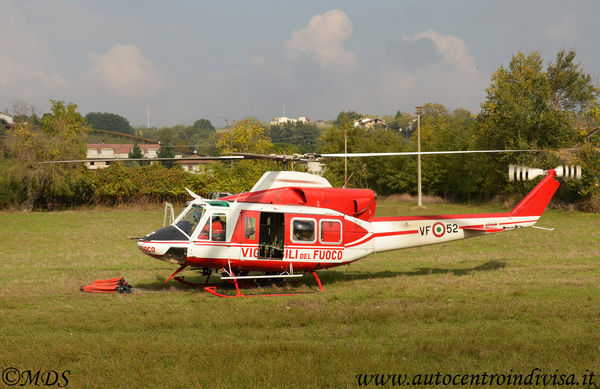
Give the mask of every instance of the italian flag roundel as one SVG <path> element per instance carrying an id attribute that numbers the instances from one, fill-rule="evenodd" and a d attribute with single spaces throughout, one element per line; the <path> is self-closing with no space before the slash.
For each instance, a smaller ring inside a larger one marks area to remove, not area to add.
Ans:
<path id="1" fill-rule="evenodd" d="M 440 237 L 444 235 L 446 231 L 445 225 L 442 223 L 438 222 L 433 225 L 432 229 L 434 236 L 439 238 Z"/>

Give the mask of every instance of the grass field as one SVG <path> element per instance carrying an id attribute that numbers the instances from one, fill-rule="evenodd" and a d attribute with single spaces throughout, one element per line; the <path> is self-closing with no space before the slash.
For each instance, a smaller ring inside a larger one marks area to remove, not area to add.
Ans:
<path id="1" fill-rule="evenodd" d="M 162 209 L 143 209 L 102 209 L 39 213 L 0 213 L 0 369 L 70 371 L 68 387 L 195 387 L 214 388 L 237 387 L 358 387 L 357 374 L 528 374 L 537 367 L 545 374 L 576 374 L 580 384 L 583 373 L 600 375 L 600 216 L 575 212 L 547 211 L 538 225 L 557 228 L 554 232 L 531 229 L 502 233 L 492 236 L 371 256 L 350 266 L 321 272 L 325 292 L 291 297 L 223 299 L 173 283 L 161 285 L 176 267 L 140 254 L 130 237 L 139 237 L 161 226 Z M 93 280 L 124 276 L 136 289 L 132 295 L 84 294 L 78 287 Z M 500 210 L 493 207 L 471 207 L 439 203 L 419 213 L 474 213 Z M 380 202 L 377 215 L 417 214 L 408 203 Z M 294 289 L 308 291 L 316 288 L 310 276 Z M 186 278 L 202 279 L 187 272 Z"/>

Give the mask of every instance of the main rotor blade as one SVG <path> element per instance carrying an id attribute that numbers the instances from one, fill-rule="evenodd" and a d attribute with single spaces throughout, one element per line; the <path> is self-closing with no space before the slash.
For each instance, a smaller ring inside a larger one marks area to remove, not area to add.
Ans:
<path id="1" fill-rule="evenodd" d="M 324 154 L 312 153 L 301 155 L 297 154 L 291 155 L 272 155 L 249 153 L 232 153 L 226 156 L 209 156 L 203 157 L 199 156 L 176 158 L 96 158 L 76 160 L 47 161 L 39 162 L 41 164 L 76 163 L 95 162 L 114 162 L 153 161 L 196 161 L 203 160 L 207 161 L 214 160 L 231 160 L 252 159 L 282 161 L 290 161 L 294 160 L 309 161 L 313 161 L 318 158 L 369 157 L 392 156 L 431 155 L 456 154 L 491 153 L 533 152 L 539 152 L 544 150 L 526 150 L 472 150 L 436 151 L 414 152 L 395 152 L 373 153 L 328 153 Z"/>
<path id="2" fill-rule="evenodd" d="M 157 161 L 188 161 L 211 160 L 235 160 L 244 159 L 244 156 L 234 155 L 229 155 L 227 156 L 210 156 L 202 157 L 198 156 L 190 157 L 172 158 L 174 157 L 164 158 L 94 158 L 78 160 L 45 161 L 38 163 L 43 164 L 73 163 L 96 162 L 123 162 L 144 161 L 148 162 Z"/>
<path id="3" fill-rule="evenodd" d="M 539 152 L 543 150 L 460 150 L 456 151 L 436 151 L 414 152 L 397 152 L 375 153 L 340 153 L 318 154 L 314 154 L 315 159 L 323 157 L 325 158 L 348 157 L 366 157 L 389 156 L 396 156 L 425 155 L 457 154 L 480 153 L 500 153 L 523 152 Z"/>
<path id="4" fill-rule="evenodd" d="M 234 156 L 237 156 L 244 159 L 248 159 L 269 160 L 282 161 L 286 159 L 286 156 L 280 155 L 271 154 L 269 155 L 265 154 L 249 153 L 234 152 L 230 153 Z"/>

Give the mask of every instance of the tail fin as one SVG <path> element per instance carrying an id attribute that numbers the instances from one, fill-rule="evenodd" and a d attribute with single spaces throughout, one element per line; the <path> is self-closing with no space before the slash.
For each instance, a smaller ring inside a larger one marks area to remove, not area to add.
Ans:
<path id="1" fill-rule="evenodd" d="M 560 184 L 555 179 L 556 173 L 554 169 L 550 169 L 545 177 L 510 213 L 511 216 L 541 216 Z"/>

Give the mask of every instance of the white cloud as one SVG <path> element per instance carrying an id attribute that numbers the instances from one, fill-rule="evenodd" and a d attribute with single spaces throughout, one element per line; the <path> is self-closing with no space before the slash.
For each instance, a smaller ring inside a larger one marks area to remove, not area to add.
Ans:
<path id="1" fill-rule="evenodd" d="M 466 44 L 461 38 L 450 35 L 444 35 L 433 29 L 431 29 L 410 37 L 403 37 L 407 41 L 416 41 L 424 39 L 430 40 L 434 45 L 440 57 L 437 61 L 433 61 L 411 70 L 408 75 L 404 69 L 395 69 L 390 75 L 398 74 L 401 78 L 413 80 L 410 94 L 420 102 L 438 102 L 451 107 L 465 107 L 471 109 L 476 108 L 481 101 L 487 80 L 480 71 L 473 56 L 470 52 Z M 389 74 L 390 69 L 386 69 Z"/>
<path id="2" fill-rule="evenodd" d="M 150 94 L 155 94 L 162 89 L 164 82 L 159 71 L 152 61 L 145 57 L 138 47 L 134 45 L 116 43 L 104 54 L 89 53 L 89 58 L 91 63 L 91 67 L 81 81 L 85 83 L 93 84 L 97 87 L 103 85 L 112 91 L 119 95 L 132 97 Z"/>
<path id="3" fill-rule="evenodd" d="M 580 36 L 579 32 L 580 28 L 575 15 L 567 15 L 559 24 L 548 26 L 544 31 L 544 35 L 551 40 L 557 42 L 571 41 L 576 39 Z"/>
<path id="4" fill-rule="evenodd" d="M 52 61 L 49 61 L 50 51 L 47 46 L 27 24 L 25 18 L 8 4 L 0 4 L 0 15 L 2 15 L 2 33 L 3 37 L 0 42 L 0 85 L 4 86 L 9 85 L 18 88 L 22 91 L 26 89 L 31 93 L 36 94 L 32 88 L 36 85 L 40 88 L 56 88 L 64 87 L 67 83 L 66 79 L 53 69 Z"/>
<path id="5" fill-rule="evenodd" d="M 335 9 L 322 14 L 319 14 L 312 17 L 307 26 L 301 29 L 293 31 L 289 40 L 284 43 L 284 47 L 292 54 L 302 54 L 314 59 L 324 68 L 335 65 L 345 67 L 351 67 L 355 65 L 356 61 L 356 53 L 348 51 L 343 47 L 344 42 L 350 37 L 353 31 L 353 27 L 348 17 L 343 11 Z"/>
<path id="6" fill-rule="evenodd" d="M 266 59 L 260 56 L 255 56 L 250 59 L 250 63 L 259 68 L 264 68 L 266 65 Z"/>
<path id="7" fill-rule="evenodd" d="M 457 37 L 449 35 L 444 36 L 434 29 L 431 29 L 411 37 L 405 37 L 404 39 L 408 41 L 415 41 L 423 39 L 427 39 L 433 42 L 435 45 L 439 54 L 443 56 L 443 60 L 446 64 L 453 65 L 461 69 L 468 70 L 472 70 L 476 69 L 475 61 L 473 57 L 470 53 L 464 41 Z"/>

